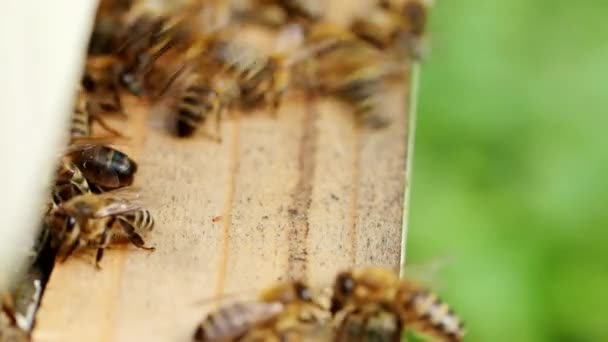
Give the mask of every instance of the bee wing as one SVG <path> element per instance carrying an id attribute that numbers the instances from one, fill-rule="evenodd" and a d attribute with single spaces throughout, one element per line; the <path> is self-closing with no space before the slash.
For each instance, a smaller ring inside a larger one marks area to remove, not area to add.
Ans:
<path id="1" fill-rule="evenodd" d="M 100 208 L 93 214 L 93 218 L 98 218 L 121 214 L 138 210 L 144 207 L 140 189 L 133 187 L 128 187 L 102 193 L 97 195 L 99 200 L 108 203 Z"/>
<path id="2" fill-rule="evenodd" d="M 440 279 L 442 271 L 449 265 L 453 263 L 454 257 L 444 256 L 442 257 L 435 257 L 430 260 L 424 261 L 424 262 L 407 264 L 403 269 L 402 276 L 406 278 L 413 279 L 423 285 L 435 289 L 442 288 Z"/>
<path id="3" fill-rule="evenodd" d="M 143 205 L 141 203 L 121 201 L 115 201 L 117 202 L 112 202 L 96 211 L 93 216 L 95 218 L 99 218 L 116 215 L 132 212 L 143 208 Z"/>

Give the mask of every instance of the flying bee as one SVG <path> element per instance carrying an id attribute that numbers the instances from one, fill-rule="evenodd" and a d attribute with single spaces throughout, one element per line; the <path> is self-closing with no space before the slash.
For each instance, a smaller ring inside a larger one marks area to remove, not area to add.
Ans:
<path id="1" fill-rule="evenodd" d="M 384 102 L 382 95 L 386 90 L 384 75 L 378 73 L 382 70 L 374 69 L 372 65 L 372 68 L 364 68 L 356 71 L 345 80 L 339 87 L 334 89 L 333 93 L 337 95 L 348 103 L 353 107 L 359 125 L 376 129 L 383 128 L 390 124 L 388 120 L 382 113 L 381 109 Z"/>
<path id="2" fill-rule="evenodd" d="M 462 341 L 464 334 L 463 324 L 444 302 L 440 301 L 438 297 L 411 280 L 400 280 L 396 275 L 389 271 L 378 267 L 371 267 L 340 273 L 336 279 L 332 298 L 331 311 L 335 316 L 341 316 L 336 338 L 340 341 L 349 341 L 352 334 L 362 334 L 370 336 L 385 336 L 386 340 L 398 341 L 403 329 L 410 329 L 433 337 L 440 341 Z"/>
<path id="3" fill-rule="evenodd" d="M 227 3 L 223 1 L 202 3 L 198 1 L 194 1 L 176 10 L 172 10 L 160 15 L 150 12 L 143 11 L 136 12 L 135 16 L 127 28 L 126 38 L 117 53 L 124 62 L 125 66 L 119 76 L 119 83 L 133 94 L 139 96 L 151 90 L 154 85 L 148 78 L 156 74 L 161 73 L 163 61 L 158 62 L 163 58 L 168 59 L 182 59 L 183 54 L 188 51 L 199 33 L 211 32 L 224 25 L 229 15 Z"/>
<path id="4" fill-rule="evenodd" d="M 152 229 L 154 222 L 149 212 L 141 207 L 129 191 L 114 191 L 100 194 L 87 193 L 77 196 L 58 206 L 47 218 L 51 233 L 51 245 L 58 250 L 58 255 L 66 259 L 75 251 L 84 247 L 97 248 L 96 263 L 98 267 L 105 250 L 115 236 L 125 235 L 132 244 L 139 248 L 151 251 L 155 248 L 146 246 L 139 232 L 148 231 Z"/>
<path id="5" fill-rule="evenodd" d="M 131 185 L 135 174 L 138 168 L 137 164 L 126 154 L 112 147 L 106 145 L 83 143 L 81 144 L 73 144 L 69 147 L 65 157 L 70 162 L 81 172 L 89 183 L 103 189 L 114 189 Z"/>
<path id="6" fill-rule="evenodd" d="M 292 74 L 295 66 L 326 48 L 327 42 L 323 41 L 316 44 L 304 45 L 305 39 L 302 26 L 293 24 L 286 27 L 276 36 L 274 50 L 270 53 L 265 53 L 249 45 L 236 41 L 223 40 L 215 43 L 210 51 L 211 57 L 211 63 L 219 65 L 229 74 L 233 75 L 237 80 L 240 87 L 240 103 L 244 106 L 250 106 L 260 103 L 270 106 L 275 114 L 279 107 L 283 97 L 292 84 Z"/>
<path id="7" fill-rule="evenodd" d="M 405 71 L 404 67 L 386 58 L 381 52 L 358 40 L 344 41 L 330 50 L 323 53 L 317 60 L 315 64 L 314 76 L 319 88 L 323 91 L 333 95 L 353 106 L 358 123 L 371 128 L 381 128 L 387 126 L 389 122 L 382 112 L 383 101 L 383 95 L 386 91 L 388 82 L 392 77 L 397 76 L 401 77 Z"/>
<path id="8" fill-rule="evenodd" d="M 300 282 L 291 282 L 281 283 L 262 292 L 257 301 L 237 303 L 224 307 L 208 315 L 202 323 L 198 326 L 194 336 L 194 341 L 289 341 L 293 340 L 304 341 L 314 341 L 330 335 L 329 313 L 316 302 L 308 287 Z"/>

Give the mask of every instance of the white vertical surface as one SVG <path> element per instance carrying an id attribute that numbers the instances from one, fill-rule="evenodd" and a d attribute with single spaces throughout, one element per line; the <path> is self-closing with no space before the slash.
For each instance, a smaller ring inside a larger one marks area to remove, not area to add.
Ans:
<path id="1" fill-rule="evenodd" d="M 72 98 L 82 65 L 85 48 L 91 28 L 97 0 L 2 0 L 2 12 L 0 16 L 0 147 L 2 194 L 0 198 L 0 294 L 4 291 L 13 277 L 20 269 L 31 247 L 39 224 L 45 189 L 52 173 L 71 110 Z"/>

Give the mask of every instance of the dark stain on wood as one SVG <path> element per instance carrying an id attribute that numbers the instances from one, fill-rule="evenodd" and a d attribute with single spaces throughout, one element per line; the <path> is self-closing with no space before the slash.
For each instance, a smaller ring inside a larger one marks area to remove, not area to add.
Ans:
<path id="1" fill-rule="evenodd" d="M 288 210 L 288 214 L 291 222 L 288 233 L 288 263 L 287 276 L 291 279 L 307 279 L 308 257 L 308 239 L 310 228 L 309 218 L 308 217 L 312 199 L 313 184 L 315 172 L 316 154 L 318 139 L 318 128 L 317 126 L 318 114 L 315 108 L 313 99 L 309 98 L 307 102 L 307 110 L 302 121 L 303 128 L 298 155 L 298 160 L 299 176 L 297 184 L 292 193 L 292 204 Z"/>

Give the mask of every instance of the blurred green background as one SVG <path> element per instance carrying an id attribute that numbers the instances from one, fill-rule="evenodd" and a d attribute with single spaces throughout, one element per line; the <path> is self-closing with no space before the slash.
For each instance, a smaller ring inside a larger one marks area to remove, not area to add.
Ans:
<path id="1" fill-rule="evenodd" d="M 608 157 L 605 133 L 608 128 L 608 1 L 520 0 L 499 1 L 467 0 L 436 0 L 430 25 L 432 52 L 422 69 L 413 176 L 412 205 L 409 228 L 407 259 L 410 265 L 447 260 L 438 277 L 439 291 L 467 323 L 467 341 L 608 341 L 608 253 L 604 252 L 608 244 Z"/>

